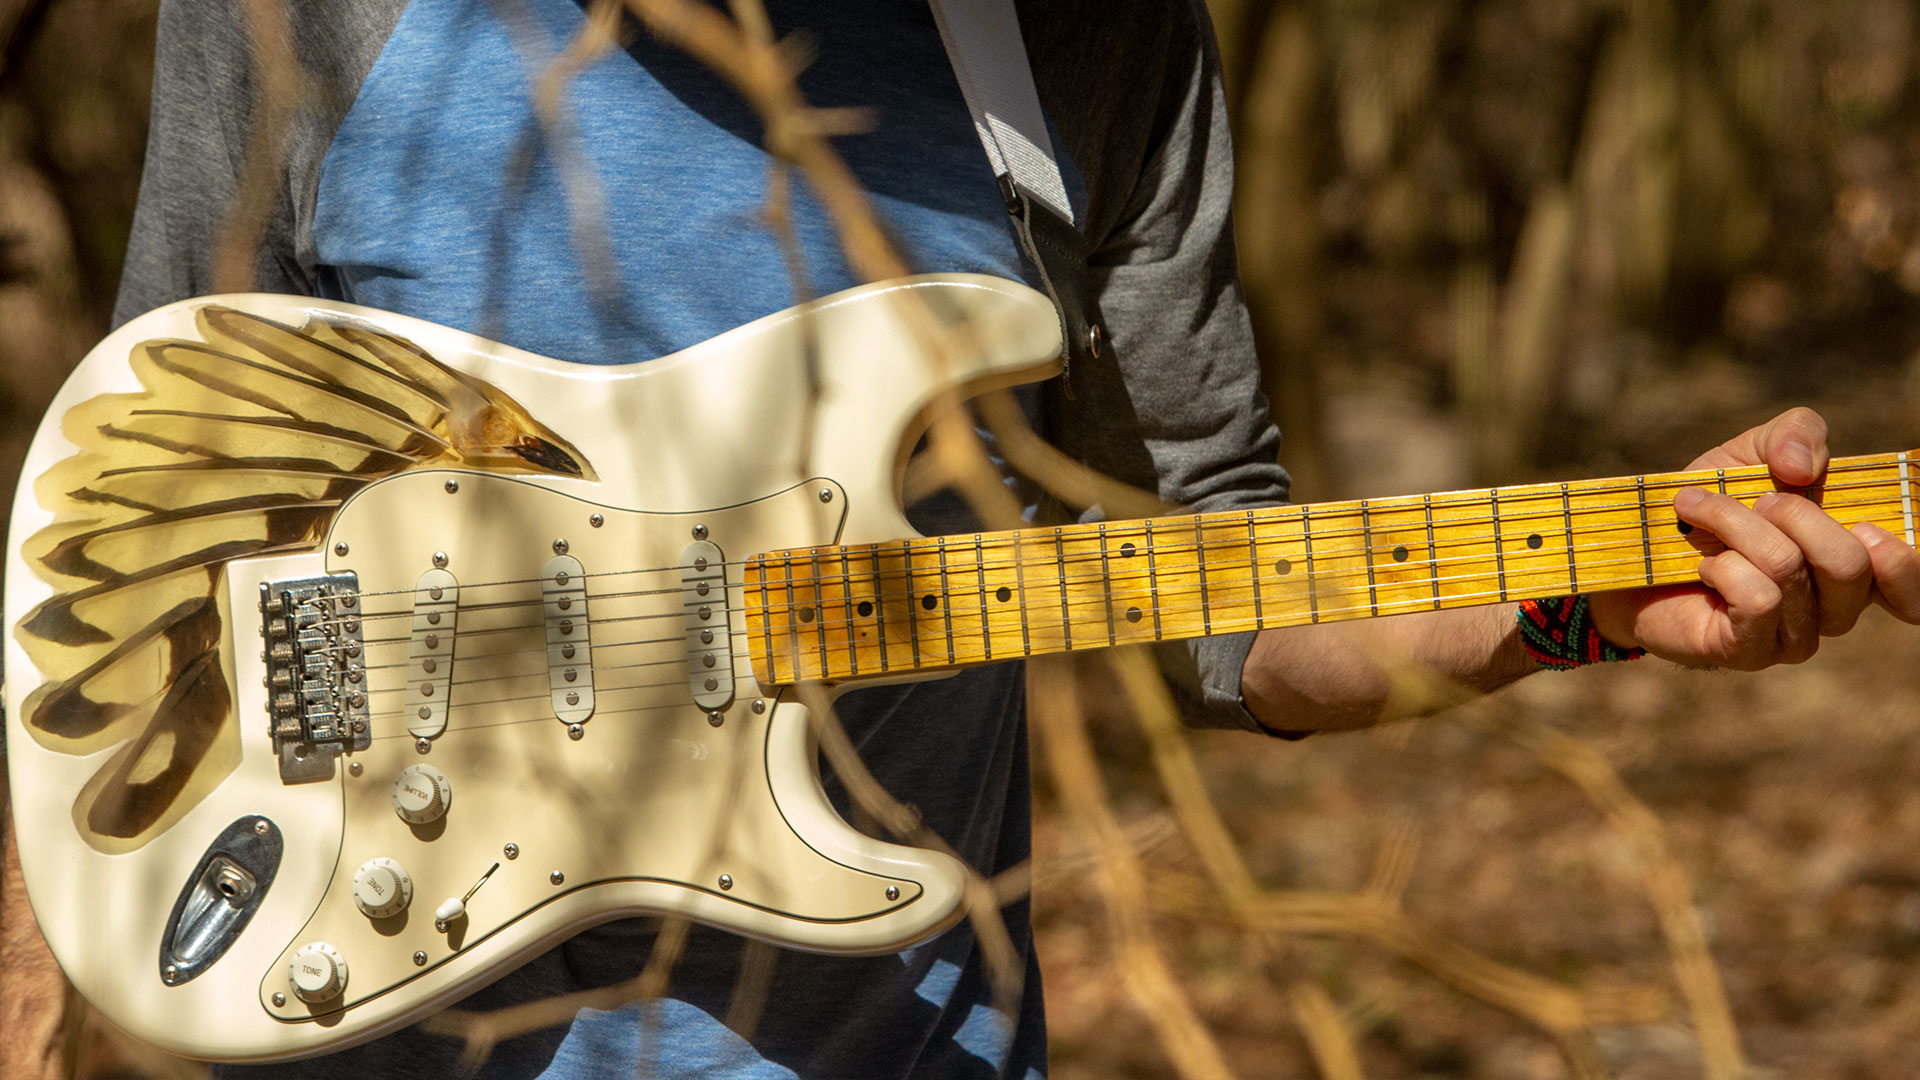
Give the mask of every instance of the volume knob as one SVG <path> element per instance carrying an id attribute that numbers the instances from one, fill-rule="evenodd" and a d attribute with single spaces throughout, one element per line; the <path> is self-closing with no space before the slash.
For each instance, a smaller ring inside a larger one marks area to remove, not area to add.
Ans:
<path id="1" fill-rule="evenodd" d="M 360 867 L 352 882 L 352 892 L 355 904 L 363 914 L 372 919 L 379 919 L 394 916 L 406 909 L 412 899 L 413 889 L 410 877 L 402 866 L 393 859 L 380 857 L 368 861 Z"/>
<path id="2" fill-rule="evenodd" d="M 451 801 L 451 785 L 445 774 L 431 765 L 417 764 L 404 769 L 395 781 L 392 792 L 392 804 L 399 817 L 411 824 L 426 824 L 437 820 L 446 813 Z"/>
<path id="3" fill-rule="evenodd" d="M 344 989 L 348 975 L 347 965 L 340 953 L 332 946 L 323 942 L 314 942 L 302 947 L 293 957 L 289 970 L 289 980 L 296 996 L 309 1003 L 320 1003 L 337 997 Z"/>

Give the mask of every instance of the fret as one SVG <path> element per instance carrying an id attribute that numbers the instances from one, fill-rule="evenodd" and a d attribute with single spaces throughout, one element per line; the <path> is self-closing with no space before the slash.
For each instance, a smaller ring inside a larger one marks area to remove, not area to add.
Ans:
<path id="1" fill-rule="evenodd" d="M 1439 557 L 1436 544 L 1432 506 L 1432 495 L 1422 495 L 1422 505 L 1428 551 L 1428 574 L 1430 582 L 1434 610 L 1441 610 L 1441 599 L 1439 569 Z"/>
<path id="2" fill-rule="evenodd" d="M 1916 545 L 1912 491 L 1909 476 L 1909 452 L 1901 452 L 1898 458 L 1898 476 L 1905 542 L 1911 547 Z"/>
<path id="3" fill-rule="evenodd" d="M 1650 585 L 1654 584 L 1654 574 L 1650 525 L 1646 500 L 1645 476 L 1635 477 L 1639 508 L 1643 555 L 1645 570 L 1646 584 Z"/>
<path id="4" fill-rule="evenodd" d="M 1725 469 L 1715 469 L 1717 479 L 1719 495 L 1727 495 L 1727 487 Z"/>
<path id="5" fill-rule="evenodd" d="M 919 607 L 914 580 L 913 554 L 911 542 L 900 544 L 903 555 L 903 560 L 905 583 L 905 594 L 912 664 L 915 669 L 922 667 L 921 660 L 920 635 L 918 629 L 918 611 Z"/>
<path id="6" fill-rule="evenodd" d="M 756 559 L 762 604 L 760 612 L 761 622 L 765 645 L 768 668 L 777 678 L 777 652 L 774 641 L 771 614 L 773 606 L 769 598 L 769 590 L 767 582 L 766 558 L 763 556 Z"/>
<path id="7" fill-rule="evenodd" d="M 790 553 L 783 558 L 784 570 L 784 589 L 786 596 L 786 619 L 785 636 L 791 652 L 791 669 L 796 680 L 802 680 L 804 675 L 801 663 L 799 636 L 794 626 L 795 597 L 793 588 L 792 565 L 793 560 Z"/>
<path id="8" fill-rule="evenodd" d="M 1017 598 L 1019 608 L 1023 656 L 1033 656 L 1033 646 L 1029 618 L 1029 608 L 1024 570 L 1025 562 L 1025 545 L 1017 534 L 1012 541 L 1016 579 Z"/>
<path id="9" fill-rule="evenodd" d="M 974 536 L 974 562 L 978 583 L 978 594 L 979 614 L 981 625 L 981 637 L 985 660 L 992 661 L 992 642 L 993 634 L 989 618 L 987 598 L 986 563 L 982 535 L 977 532 Z"/>
<path id="10" fill-rule="evenodd" d="M 1489 489 L 1490 502 L 1499 596 L 1500 601 L 1506 602 L 1509 595 L 1507 581 L 1503 539 L 1502 535 L 1498 489 Z"/>
<path id="11" fill-rule="evenodd" d="M 1363 499 L 1359 503 L 1361 520 L 1362 542 L 1365 556 L 1370 613 L 1375 616 L 1379 615 L 1379 607 L 1376 574 L 1373 553 L 1373 543 L 1369 509 L 1367 500 Z"/>
<path id="12" fill-rule="evenodd" d="M 1101 581 L 1103 592 L 1108 642 L 1110 646 L 1117 643 L 1117 636 L 1114 616 L 1113 603 L 1112 574 L 1109 560 L 1107 526 L 1105 522 L 1100 522 L 1097 527 L 1099 546 Z"/>
<path id="13" fill-rule="evenodd" d="M 1068 586 L 1068 577 L 1063 535 L 1061 527 L 1054 527 L 1053 532 L 1056 566 L 1060 590 L 1060 609 L 1064 642 L 1063 648 L 1071 652 L 1073 648 Z"/>
<path id="14" fill-rule="evenodd" d="M 1562 513 L 1565 536 L 1569 586 L 1569 593 L 1579 593 L 1578 574 L 1575 556 L 1575 543 L 1573 523 L 1571 513 L 1571 503 L 1569 485 L 1563 482 L 1560 486 Z"/>
<path id="15" fill-rule="evenodd" d="M 947 647 L 947 663 L 952 664 L 956 662 L 955 640 L 951 596 L 946 555 L 946 538 L 942 536 L 936 539 L 940 585 L 937 606 L 941 612 L 945 623 L 945 635 Z"/>
<path id="16" fill-rule="evenodd" d="M 1309 505 L 1302 504 L 1300 508 L 1301 513 L 1304 573 L 1305 573 L 1309 600 L 1310 621 L 1317 624 L 1320 620 L 1317 576 L 1313 563 L 1311 514 Z"/>
<path id="17" fill-rule="evenodd" d="M 1265 619 L 1263 603 L 1263 591 L 1260 584 L 1262 573 L 1258 549 L 1255 511 L 1248 510 L 1245 515 L 1249 560 L 1250 585 L 1252 590 L 1254 611 L 1254 620 L 1256 628 L 1265 628 Z"/>
<path id="18" fill-rule="evenodd" d="M 873 577 L 874 598 L 873 603 L 877 626 L 876 634 L 880 656 L 880 666 L 882 671 L 889 670 L 890 666 L 888 658 L 885 607 L 885 593 L 879 543 L 869 545 Z"/>
<path id="19" fill-rule="evenodd" d="M 850 571 L 850 551 L 844 548 L 839 550 L 843 594 L 844 626 L 846 635 L 850 677 L 859 675 L 858 646 L 859 633 L 855 619 L 852 581 Z"/>
<path id="20" fill-rule="evenodd" d="M 815 549 L 810 553 L 812 602 L 807 610 L 815 626 L 821 678 L 827 678 L 830 674 L 826 619 L 822 601 L 820 559 L 819 549 Z"/>
<path id="21" fill-rule="evenodd" d="M 1206 566 L 1203 515 L 1194 515 L 1195 553 L 1195 564 L 1198 581 L 1203 636 L 1210 636 L 1212 632 L 1212 619 Z"/>
<path id="22" fill-rule="evenodd" d="M 1161 594 L 1158 581 L 1154 542 L 1155 524 L 1154 519 L 1143 521 L 1148 565 L 1149 591 L 1152 601 L 1150 606 L 1152 614 L 1154 638 L 1161 641 L 1164 637 L 1161 619 L 1159 598 Z"/>

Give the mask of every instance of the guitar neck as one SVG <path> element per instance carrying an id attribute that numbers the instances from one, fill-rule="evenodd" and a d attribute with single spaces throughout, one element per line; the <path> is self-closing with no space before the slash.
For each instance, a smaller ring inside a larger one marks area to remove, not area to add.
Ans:
<path id="1" fill-rule="evenodd" d="M 773 552 L 747 562 L 747 620 L 755 674 L 768 682 L 835 681 L 978 664 L 1034 655 L 1624 588 L 1695 581 L 1700 554 L 1671 508 L 1676 491 L 1696 485 L 1750 502 L 1776 487 L 1762 466 L 1338 502 Z M 1835 459 L 1817 499 L 1844 525 L 1872 522 L 1915 543 L 1909 453 Z"/>

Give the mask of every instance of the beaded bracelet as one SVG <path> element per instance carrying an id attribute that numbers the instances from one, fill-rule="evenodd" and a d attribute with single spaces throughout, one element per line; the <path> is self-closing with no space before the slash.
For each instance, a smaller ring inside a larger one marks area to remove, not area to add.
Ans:
<path id="1" fill-rule="evenodd" d="M 1634 660 L 1646 654 L 1642 648 L 1623 649 L 1607 641 L 1595 627 L 1590 616 L 1588 597 L 1583 593 L 1553 599 L 1522 601 L 1517 612 L 1522 647 L 1541 666 L 1557 670 L 1567 670 L 1595 663 Z"/>

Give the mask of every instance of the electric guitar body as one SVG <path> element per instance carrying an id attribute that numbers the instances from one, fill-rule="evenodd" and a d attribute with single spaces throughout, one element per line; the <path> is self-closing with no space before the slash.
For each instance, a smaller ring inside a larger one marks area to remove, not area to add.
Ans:
<path id="1" fill-rule="evenodd" d="M 32 445 L 12 517 L 6 580 L 7 742 L 23 866 L 39 925 L 70 979 L 114 1024 L 159 1048 L 204 1059 L 255 1060 L 305 1056 L 365 1040 L 419 1018 L 586 926 L 637 913 L 672 913 L 800 949 L 853 954 L 897 950 L 956 921 L 964 870 L 946 855 L 879 842 L 847 827 L 822 795 L 804 708 L 757 676 L 746 654 L 745 556 L 796 546 L 892 541 L 912 535 L 897 502 L 900 463 L 928 403 L 956 387 L 1033 380 L 1054 371 L 1061 339 L 1051 304 L 1023 286 L 979 276 L 939 276 L 865 287 L 763 319 L 673 356 L 625 368 L 561 364 L 415 319 L 306 299 L 245 294 L 176 303 L 132 321 L 94 348 L 63 389 Z M 959 331 L 972 347 L 929 361 L 926 337 Z"/>

